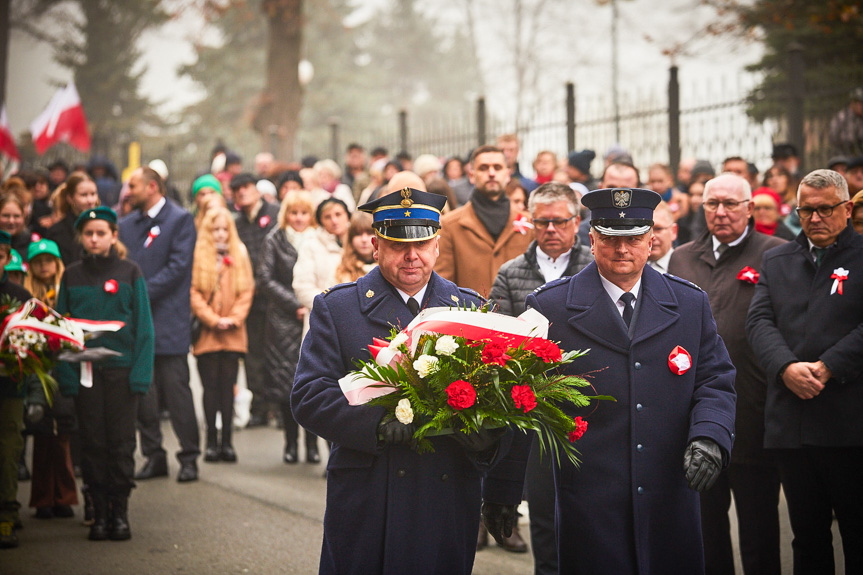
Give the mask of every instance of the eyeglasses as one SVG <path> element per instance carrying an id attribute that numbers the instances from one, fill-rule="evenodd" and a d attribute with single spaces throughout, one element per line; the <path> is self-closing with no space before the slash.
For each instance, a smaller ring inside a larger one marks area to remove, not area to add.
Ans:
<path id="1" fill-rule="evenodd" d="M 726 212 L 735 212 L 741 205 L 751 201 L 749 200 L 736 201 L 734 200 L 726 200 L 720 201 L 713 199 L 705 201 L 702 205 L 707 212 L 716 212 L 721 204 Z"/>
<path id="2" fill-rule="evenodd" d="M 534 219 L 533 222 L 535 228 L 544 230 L 544 229 L 548 228 L 549 224 L 553 224 L 555 228 L 560 229 L 565 228 L 570 220 L 574 219 L 575 215 L 565 219 Z"/>
<path id="3" fill-rule="evenodd" d="M 801 220 L 807 220 L 811 218 L 816 211 L 822 220 L 823 219 L 832 216 L 834 209 L 835 208 L 848 202 L 845 200 L 831 206 L 821 206 L 816 208 L 806 207 L 797 207 L 796 210 Z"/>

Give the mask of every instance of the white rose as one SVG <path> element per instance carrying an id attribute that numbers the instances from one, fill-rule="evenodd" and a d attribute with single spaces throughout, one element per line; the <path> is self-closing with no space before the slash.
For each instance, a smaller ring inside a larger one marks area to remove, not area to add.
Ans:
<path id="1" fill-rule="evenodd" d="M 444 335 L 437 340 L 435 346 L 435 351 L 439 354 L 448 356 L 453 354 L 457 350 L 459 346 L 454 337 L 446 335 Z"/>
<path id="2" fill-rule="evenodd" d="M 403 332 L 399 332 L 393 339 L 390 343 L 388 347 L 391 349 L 396 349 L 407 341 L 408 335 Z"/>
<path id="3" fill-rule="evenodd" d="M 437 368 L 438 358 L 424 354 L 414 361 L 413 366 L 420 376 L 423 378 L 434 372 Z"/>
<path id="4" fill-rule="evenodd" d="M 400 400 L 395 410 L 395 416 L 399 422 L 406 425 L 412 423 L 414 415 L 409 400 L 405 398 Z"/>

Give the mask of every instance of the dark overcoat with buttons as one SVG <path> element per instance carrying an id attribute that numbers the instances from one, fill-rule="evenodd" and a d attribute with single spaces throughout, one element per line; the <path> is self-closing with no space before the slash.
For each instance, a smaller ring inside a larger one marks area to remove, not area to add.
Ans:
<path id="1" fill-rule="evenodd" d="M 591 350 L 567 368 L 571 374 L 587 374 L 597 393 L 617 398 L 572 412 L 588 420 L 588 429 L 577 445 L 583 459 L 580 469 L 566 462 L 555 472 L 559 566 L 561 573 L 676 573 L 704 573 L 699 496 L 687 486 L 683 466 L 684 449 L 694 438 L 710 438 L 729 454 L 732 447 L 735 413 L 734 368 L 717 330 L 706 294 L 691 283 L 644 268 L 632 339 L 615 306 L 603 288 L 595 262 L 590 264 L 578 275 L 551 282 L 526 298 L 526 303 L 550 319 L 549 339 L 559 342 L 564 350 Z M 692 355 L 692 368 L 678 376 L 669 369 L 669 354 L 680 345 Z"/>
<path id="2" fill-rule="evenodd" d="M 291 397 L 293 414 L 300 425 L 333 443 L 327 470 L 327 496 L 320 573 L 393 574 L 469 574 L 473 568 L 479 519 L 481 472 L 456 442 L 446 437 L 432 438 L 436 452 L 420 455 L 405 446 L 381 446 L 377 439 L 377 427 L 385 412 L 384 407 L 350 406 L 339 388 L 338 380 L 356 367 L 355 360 L 371 358 L 367 347 L 374 337 L 387 338 L 392 327 L 404 328 L 414 318 L 396 291 L 376 268 L 356 282 L 337 286 L 315 297 L 309 331 L 303 343 Z M 482 302 L 475 292 L 461 288 L 433 273 L 422 301 L 421 308 Z"/>

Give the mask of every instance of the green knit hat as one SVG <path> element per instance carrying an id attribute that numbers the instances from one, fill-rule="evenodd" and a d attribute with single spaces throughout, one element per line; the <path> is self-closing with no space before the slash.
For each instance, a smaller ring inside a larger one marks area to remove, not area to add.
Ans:
<path id="1" fill-rule="evenodd" d="M 79 215 L 75 222 L 75 228 L 78 232 L 86 222 L 95 219 L 101 219 L 115 225 L 117 224 L 117 215 L 111 208 L 104 206 L 100 206 L 86 210 Z"/>
<path id="2" fill-rule="evenodd" d="M 214 189 L 217 193 L 222 194 L 222 187 L 220 182 L 213 174 L 205 174 L 196 179 L 193 184 L 192 189 L 193 197 L 197 195 L 198 191 L 205 187 Z"/>
<path id="3" fill-rule="evenodd" d="M 39 241 L 30 243 L 28 250 L 28 261 L 32 261 L 37 255 L 48 254 L 62 260 L 58 246 L 54 241 L 46 239 L 40 239 Z"/>

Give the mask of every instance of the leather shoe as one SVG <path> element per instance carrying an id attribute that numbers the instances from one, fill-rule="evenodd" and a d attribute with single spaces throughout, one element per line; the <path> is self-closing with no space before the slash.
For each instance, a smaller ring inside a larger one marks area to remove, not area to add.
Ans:
<path id="1" fill-rule="evenodd" d="M 168 476 L 168 468 L 166 456 L 155 456 L 147 459 L 145 465 L 135 474 L 134 479 L 137 480 L 145 480 L 158 477 L 163 477 Z"/>
<path id="2" fill-rule="evenodd" d="M 219 456 L 219 452 L 216 447 L 208 447 L 205 449 L 204 460 L 206 462 L 215 462 L 219 461 L 220 457 Z"/>
<path id="3" fill-rule="evenodd" d="M 236 453 L 234 449 L 231 445 L 223 445 L 221 448 L 220 457 L 221 461 L 232 463 L 237 462 L 237 457 Z"/>
<path id="4" fill-rule="evenodd" d="M 308 446 L 306 450 L 306 460 L 308 463 L 315 464 L 320 463 L 321 460 L 318 449 L 316 445 L 312 446 Z"/>
<path id="5" fill-rule="evenodd" d="M 60 518 L 70 518 L 74 517 L 74 511 L 71 506 L 67 505 L 55 505 L 53 508 L 53 513 L 55 517 Z"/>
<path id="6" fill-rule="evenodd" d="M 196 464 L 192 462 L 193 463 L 183 463 L 180 470 L 178 474 L 177 481 L 181 483 L 188 482 L 192 482 L 198 480 L 198 472 Z"/>
<path id="7" fill-rule="evenodd" d="M 38 507 L 33 517 L 37 519 L 51 519 L 55 516 L 51 507 Z"/>
<path id="8" fill-rule="evenodd" d="M 489 542 L 489 535 L 487 530 L 484 524 L 480 521 L 476 550 L 479 551 L 487 547 Z"/>
<path id="9" fill-rule="evenodd" d="M 285 449 L 283 457 L 283 461 L 288 464 L 293 464 L 297 463 L 298 459 L 297 447 L 296 443 L 285 447 Z"/>
<path id="10" fill-rule="evenodd" d="M 525 541 L 520 536 L 517 525 L 513 526 L 512 533 L 509 537 L 504 538 L 503 543 L 498 543 L 498 546 L 502 547 L 504 550 L 515 553 L 525 553 L 528 551 L 528 547 Z"/>

